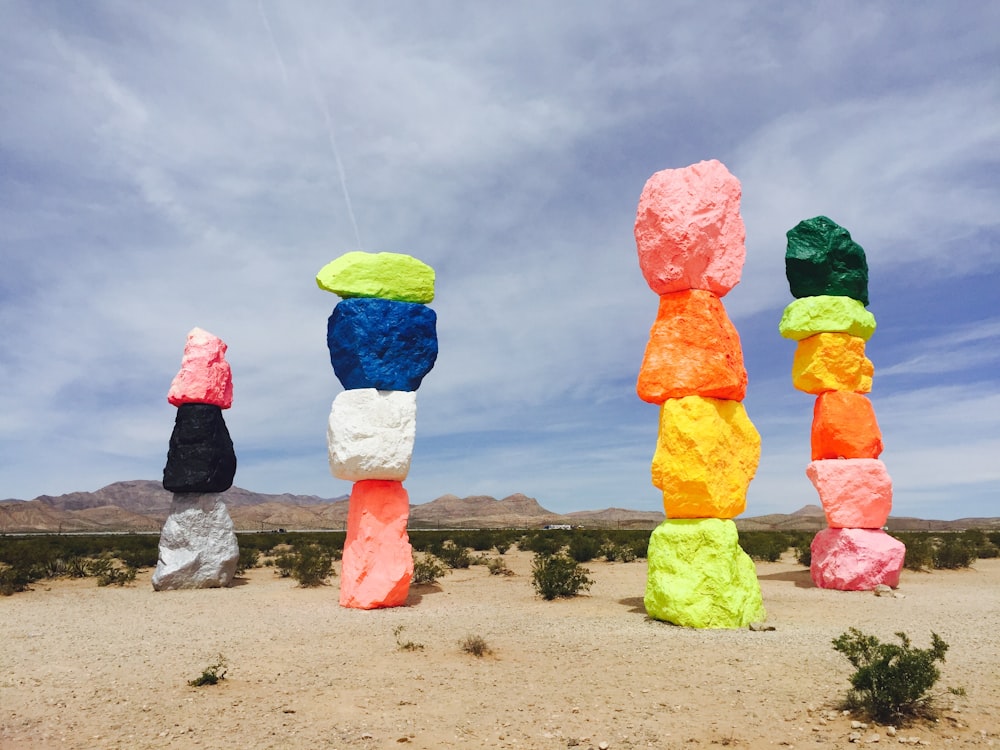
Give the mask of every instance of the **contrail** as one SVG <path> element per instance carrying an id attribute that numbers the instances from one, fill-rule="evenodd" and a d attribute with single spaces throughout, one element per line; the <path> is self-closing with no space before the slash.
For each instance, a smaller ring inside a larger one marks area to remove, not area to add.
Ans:
<path id="1" fill-rule="evenodd" d="M 273 52 L 282 75 L 286 88 L 289 88 L 289 79 L 286 66 L 277 44 L 265 10 L 263 0 L 258 0 L 258 8 L 260 16 L 269 38 Z"/>

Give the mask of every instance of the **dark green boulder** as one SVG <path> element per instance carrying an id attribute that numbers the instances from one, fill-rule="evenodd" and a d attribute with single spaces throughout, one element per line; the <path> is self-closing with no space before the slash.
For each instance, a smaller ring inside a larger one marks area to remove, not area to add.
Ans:
<path id="1" fill-rule="evenodd" d="M 864 249 L 851 239 L 850 233 L 827 217 L 819 216 L 801 222 L 787 232 L 786 273 L 792 295 L 797 298 L 824 295 L 851 297 L 868 306 L 868 269 Z"/>

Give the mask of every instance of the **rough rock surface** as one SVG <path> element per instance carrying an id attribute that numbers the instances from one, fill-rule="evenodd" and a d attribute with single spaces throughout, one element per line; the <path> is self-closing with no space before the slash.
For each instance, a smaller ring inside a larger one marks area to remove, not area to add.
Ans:
<path id="1" fill-rule="evenodd" d="M 690 520 L 666 520 L 651 533 L 648 551 L 648 572 L 644 602 L 647 613 L 651 618 L 694 628 L 742 628 L 766 618 L 754 562 L 739 547 L 736 526 L 732 521 L 713 518 Z"/>
<path id="2" fill-rule="evenodd" d="M 815 395 L 828 391 L 851 391 L 857 393 L 867 393 L 871 390 L 874 368 L 872 362 L 865 357 L 865 341 L 858 337 L 840 333 L 820 333 L 798 342 L 792 365 L 792 381 L 796 389 Z"/>
<path id="3" fill-rule="evenodd" d="M 642 400 L 660 405 L 667 399 L 692 395 L 741 401 L 746 394 L 747 378 L 739 336 L 720 299 L 712 293 L 702 290 L 689 290 L 661 296 L 656 319 L 652 327 L 637 381 L 637 393 Z"/>
<path id="4" fill-rule="evenodd" d="M 668 518 L 733 518 L 745 510 L 747 488 L 757 469 L 761 450 L 760 436 L 748 417 L 743 404 L 736 401 L 689 396 L 684 398 L 667 400 L 661 407 L 658 439 L 651 470 L 653 484 L 662 490 L 665 512 Z"/>
<path id="5" fill-rule="evenodd" d="M 219 406 L 199 403 L 185 403 L 178 407 L 163 475 L 163 488 L 176 493 L 214 493 L 223 492 L 232 486 L 237 464 L 233 444 Z"/>
<path id="6" fill-rule="evenodd" d="M 868 269 L 865 253 L 862 247 L 852 240 L 849 232 L 825 216 L 819 216 L 801 222 L 787 232 L 786 275 L 793 296 L 797 298 L 822 295 L 848 296 L 868 305 Z"/>
<path id="7" fill-rule="evenodd" d="M 892 481 L 882 461 L 869 458 L 814 460 L 807 466 L 806 474 L 818 492 L 829 526 L 835 528 L 878 529 L 885 525 L 892 507 Z"/>
<path id="8" fill-rule="evenodd" d="M 413 571 L 412 549 L 408 539 L 406 528 L 409 512 L 409 497 L 401 483 L 377 480 L 364 480 L 354 484 L 350 500 L 346 539 L 342 560 L 340 605 L 347 608 L 368 609 L 400 606 L 405 604 Z"/>
<path id="9" fill-rule="evenodd" d="M 819 333 L 828 332 L 845 333 L 867 340 L 872 336 L 876 328 L 875 316 L 859 301 L 848 296 L 820 295 L 800 298 L 792 302 L 785 308 L 779 326 L 779 332 L 783 337 L 794 340 L 800 340 Z"/>
<path id="10" fill-rule="evenodd" d="M 829 589 L 866 591 L 874 590 L 880 583 L 897 588 L 905 556 L 905 547 L 902 543 L 880 530 L 852 528 L 828 528 L 817 533 L 811 544 L 811 578 L 817 587 Z"/>
<path id="11" fill-rule="evenodd" d="M 334 370 L 344 389 L 373 388 L 381 390 L 416 391 L 426 374 L 432 369 L 438 353 L 435 312 L 425 305 L 377 298 L 350 298 L 338 303 L 328 321 L 328 345 Z"/>
<path id="12" fill-rule="evenodd" d="M 340 392 L 332 404 L 327 433 L 331 473 L 337 478 L 352 481 L 371 479 L 403 481 L 408 474 L 415 438 L 416 406 L 416 393 L 412 391 L 380 391 L 373 389 L 356 389 Z"/>
<path id="13" fill-rule="evenodd" d="M 168 402 L 176 406 L 188 403 L 212 404 L 224 409 L 231 408 L 233 397 L 233 385 L 230 364 L 223 358 L 228 347 L 222 340 L 208 332 L 196 327 L 188 333 L 180 370 L 172 382 L 168 394 Z"/>
<path id="14" fill-rule="evenodd" d="M 844 458 L 878 458 L 883 449 L 882 435 L 870 400 L 864 395 L 848 391 L 828 391 L 818 395 L 815 401 L 811 431 L 812 460 Z"/>
<path id="15" fill-rule="evenodd" d="M 180 589 L 225 587 L 232 585 L 238 563 L 239 549 L 233 523 L 222 497 L 216 493 L 205 494 L 183 493 L 174 496 L 169 514 L 161 532 L 159 544 L 159 558 L 152 579 L 153 588 L 158 591 Z"/>
<path id="16" fill-rule="evenodd" d="M 430 266 L 415 258 L 405 254 L 383 252 L 375 253 L 357 251 L 344 254 L 322 268 L 315 277 L 319 287 L 345 298 L 360 297 L 374 297 L 413 303 L 430 303 L 434 297 L 435 272 Z"/>
<path id="17" fill-rule="evenodd" d="M 645 185 L 639 200 L 634 228 L 641 271 L 652 290 L 659 295 L 691 289 L 704 289 L 721 298 L 739 282 L 745 259 L 745 227 L 739 211 L 741 192 L 740 182 L 717 160 L 700 162 L 684 168 L 663 170 L 652 175 Z"/>

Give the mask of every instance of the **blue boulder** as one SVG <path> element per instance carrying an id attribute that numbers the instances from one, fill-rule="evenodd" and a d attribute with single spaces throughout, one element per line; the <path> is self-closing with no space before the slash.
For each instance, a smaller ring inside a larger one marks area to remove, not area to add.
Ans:
<path id="1" fill-rule="evenodd" d="M 328 321 L 327 341 L 335 374 L 345 389 L 373 388 L 381 390 L 414 391 L 418 389 L 423 378 L 433 368 L 438 352 L 435 311 L 425 305 L 378 298 L 348 298 L 338 303 Z"/>

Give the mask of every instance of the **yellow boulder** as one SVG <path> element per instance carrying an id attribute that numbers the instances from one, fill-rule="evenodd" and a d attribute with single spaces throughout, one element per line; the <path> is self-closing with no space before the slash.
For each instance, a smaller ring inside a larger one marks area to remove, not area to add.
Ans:
<path id="1" fill-rule="evenodd" d="M 872 363 L 865 355 L 865 339 L 844 333 L 820 333 L 799 341 L 793 361 L 792 372 L 793 385 L 796 389 L 815 395 L 830 391 L 851 391 L 857 393 L 867 393 L 871 390 L 874 368 Z"/>
<path id="2" fill-rule="evenodd" d="M 680 399 L 669 399 L 661 405 L 658 441 L 651 468 L 652 484 L 662 490 L 665 512 L 668 518 L 733 518 L 745 510 L 747 488 L 757 469 L 760 457 L 761 443 L 759 434 L 749 419 L 741 402 L 697 396 L 688 396 Z"/>

